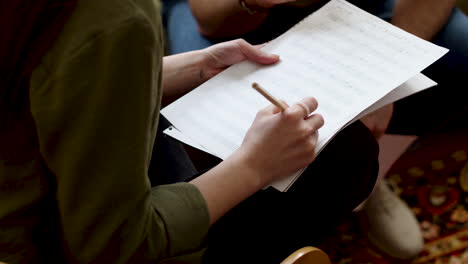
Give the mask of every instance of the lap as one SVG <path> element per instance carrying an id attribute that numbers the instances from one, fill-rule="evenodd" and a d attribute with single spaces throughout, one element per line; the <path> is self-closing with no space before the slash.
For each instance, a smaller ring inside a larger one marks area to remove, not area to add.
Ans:
<path id="1" fill-rule="evenodd" d="M 343 217 L 348 214 L 369 195 L 375 183 L 378 169 L 378 147 L 372 135 L 361 123 L 357 122 L 344 130 L 332 141 L 306 170 L 287 193 L 282 193 L 271 188 L 257 193 L 242 203 L 227 214 L 212 227 L 208 239 L 208 247 L 204 263 L 245 263 L 247 258 L 249 263 L 278 263 L 288 255 L 300 247 L 311 245 L 317 245 L 324 237 L 328 235 Z M 225 258 L 229 255 L 229 261 Z"/>
<path id="2" fill-rule="evenodd" d="M 245 263 L 246 259 L 259 263 L 277 263 L 298 248 L 309 245 L 316 245 L 329 234 L 342 218 L 348 214 L 369 195 L 375 183 L 378 170 L 378 146 L 372 134 L 361 122 L 356 122 L 345 129 L 336 136 L 286 193 L 280 192 L 272 188 L 260 191 L 243 202 L 228 213 L 211 228 L 207 241 L 208 248 L 205 263 Z M 153 185 L 173 183 L 186 180 L 196 172 L 181 144 L 165 136 L 161 133 L 169 124 L 162 116 L 159 125 L 157 141 L 154 148 L 150 171 L 150 176 Z M 233 256 L 226 259 L 227 254 Z"/>
<path id="3" fill-rule="evenodd" d="M 176 183 L 185 181 L 197 173 L 197 170 L 186 152 L 183 145 L 177 141 L 164 134 L 163 131 L 171 125 L 168 120 L 161 115 L 159 119 L 156 139 L 153 147 L 150 165 L 148 173 L 152 187 L 153 186 Z"/>

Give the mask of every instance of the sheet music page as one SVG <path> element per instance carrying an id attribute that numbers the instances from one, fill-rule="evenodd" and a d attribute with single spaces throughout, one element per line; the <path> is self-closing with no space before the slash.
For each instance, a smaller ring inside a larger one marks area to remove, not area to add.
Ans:
<path id="1" fill-rule="evenodd" d="M 333 0 L 299 23 L 283 35 L 267 44 L 263 49 L 280 55 L 281 60 L 278 64 L 270 66 L 262 66 L 249 62 L 238 63 L 162 110 L 162 114 L 181 132 L 215 155 L 225 159 L 239 147 L 258 110 L 270 103 L 250 87 L 253 82 L 257 82 L 275 96 L 292 104 L 307 96 L 314 96 L 319 102 L 318 112 L 324 116 L 325 126 L 320 129 L 318 147 L 320 150 L 332 136 L 359 114 L 395 88 L 417 74 L 445 54 L 447 50 L 418 38 L 397 28 L 378 18 L 365 12 L 343 0 Z"/>
<path id="2" fill-rule="evenodd" d="M 394 102 L 410 95 L 417 93 L 434 86 L 438 84 L 421 73 L 414 77 L 406 82 L 395 89 L 361 113 L 350 122 L 351 123 L 380 108 L 386 105 Z M 174 127 L 172 126 L 163 131 L 163 133 L 172 137 L 186 144 L 198 149 L 216 156 L 216 154 L 210 152 L 205 148 L 192 139 L 188 136 L 184 134 Z"/>
<path id="3" fill-rule="evenodd" d="M 386 105 L 434 86 L 438 84 L 422 74 L 418 74 L 392 91 L 384 97 L 378 101 L 361 113 L 348 124 L 358 120 L 367 114 L 376 110 Z M 163 132 L 166 134 L 184 143 L 200 150 L 216 156 L 216 154 L 209 151 L 186 135 L 185 135 L 174 127 L 169 127 Z M 287 190 L 293 182 L 292 180 L 301 174 L 299 172 L 286 179 L 273 183 L 272 186 L 279 190 Z M 334 137 L 331 134 L 330 138 L 323 140 L 327 143 Z M 326 144 L 321 149 L 317 151 L 317 156 L 326 145 Z"/>

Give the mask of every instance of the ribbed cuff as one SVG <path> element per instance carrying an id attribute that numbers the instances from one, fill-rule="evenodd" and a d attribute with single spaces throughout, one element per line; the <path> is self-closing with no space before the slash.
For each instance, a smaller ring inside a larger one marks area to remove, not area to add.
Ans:
<path id="1" fill-rule="evenodd" d="M 168 252 L 169 256 L 178 256 L 192 253 L 198 251 L 203 247 L 203 243 L 207 235 L 209 228 L 209 212 L 205 200 L 197 187 L 189 183 L 179 183 L 175 184 L 158 186 L 152 190 L 153 206 L 164 222 L 168 235 Z"/>

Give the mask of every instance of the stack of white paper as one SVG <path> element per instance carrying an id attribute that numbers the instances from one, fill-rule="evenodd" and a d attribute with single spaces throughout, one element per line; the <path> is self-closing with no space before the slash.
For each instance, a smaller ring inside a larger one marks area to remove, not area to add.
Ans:
<path id="1" fill-rule="evenodd" d="M 318 113 L 322 114 L 326 123 L 320 130 L 317 148 L 317 154 L 342 129 L 365 114 L 394 101 L 435 85 L 433 81 L 420 74 L 422 70 L 444 55 L 448 50 L 425 41 L 401 30 L 343 0 L 333 0 L 305 19 L 280 37 L 270 42 L 264 47 L 266 51 L 280 55 L 281 61 L 277 64 L 270 66 L 262 66 L 247 61 L 234 65 L 162 110 L 162 114 L 175 126 L 164 132 L 179 140 L 218 157 L 224 159 L 234 152 L 240 145 L 257 112 L 270 103 L 250 87 L 253 82 L 258 82 L 274 96 L 292 104 L 308 96 L 314 96 L 319 102 Z M 276 188 L 285 192 L 302 172 L 299 172 L 284 180 L 272 185 Z"/>

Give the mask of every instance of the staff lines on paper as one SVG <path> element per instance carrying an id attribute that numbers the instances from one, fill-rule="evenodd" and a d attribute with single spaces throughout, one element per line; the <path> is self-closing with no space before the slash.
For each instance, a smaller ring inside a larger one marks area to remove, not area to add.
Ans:
<path id="1" fill-rule="evenodd" d="M 211 101 L 204 101 L 204 103 L 202 106 L 205 111 L 206 115 L 210 117 L 213 121 L 217 122 L 224 123 L 223 129 L 218 131 L 225 134 L 229 138 L 233 145 L 238 145 L 235 143 L 242 139 L 246 131 L 237 131 L 239 127 L 247 127 L 242 125 L 242 123 L 249 125 L 253 119 L 251 118 L 250 113 L 243 115 L 239 112 L 236 111 L 238 107 L 234 108 L 230 107 L 229 103 L 225 101 L 224 108 L 216 107 L 219 106 Z M 243 123 L 244 119 L 245 120 L 249 120 L 250 122 Z"/>
<path id="2" fill-rule="evenodd" d="M 355 69 L 357 68 L 333 58 L 332 54 L 324 55 L 330 59 L 328 61 L 319 59 L 314 54 L 313 57 L 317 58 L 312 64 L 311 58 L 305 58 L 302 56 L 292 56 L 287 60 L 302 62 L 297 65 L 304 65 L 309 69 L 308 74 L 310 75 L 302 75 L 299 79 L 312 82 L 318 84 L 316 80 L 321 79 L 328 80 L 327 87 L 329 88 L 330 85 L 346 87 L 356 92 L 362 93 L 362 89 L 360 87 L 363 81 L 367 82 L 373 85 L 380 85 L 380 78 L 375 78 L 362 72 Z M 290 74 L 301 75 L 300 71 L 296 71 L 295 73 L 291 72 Z M 318 53 L 323 54 L 327 51 L 323 50 Z M 289 68 L 294 68 L 292 64 Z M 336 90 L 342 91 L 342 89 L 340 88 Z"/>
<path id="3" fill-rule="evenodd" d="M 306 52 L 310 51 L 315 59 L 317 64 L 326 62 L 332 60 L 336 65 L 345 67 L 336 67 L 337 70 L 347 71 L 341 68 L 345 68 L 350 71 L 354 71 L 354 73 L 349 75 L 352 78 L 357 78 L 356 73 L 363 76 L 363 73 L 358 71 L 357 68 L 363 68 L 360 66 L 365 66 L 365 69 L 362 69 L 363 72 L 375 68 L 379 69 L 378 73 L 382 76 L 387 76 L 392 73 L 387 70 L 390 67 L 383 67 L 385 59 L 371 61 L 370 55 L 363 55 L 366 53 L 360 52 L 358 48 L 351 44 L 353 42 L 347 42 L 346 46 L 328 40 L 318 35 L 314 35 L 314 43 L 319 42 L 323 42 L 328 45 L 318 46 L 313 44 L 305 45 L 305 42 L 300 41 L 295 44 L 299 47 L 296 52 Z M 346 59 L 341 61 L 335 60 L 333 59 L 337 53 L 345 55 Z M 303 60 L 304 56 L 298 56 L 301 54 L 297 54 L 297 59 Z M 374 81 L 379 82 L 381 78 L 375 78 Z M 355 52 L 350 53 L 349 51 L 354 48 Z M 327 56 L 323 56 L 326 52 Z M 389 64 L 388 60 L 385 64 Z M 362 57 L 358 55 L 363 54 Z M 323 58 L 326 57 L 327 61 Z"/>
<path id="4" fill-rule="evenodd" d="M 317 29 L 327 34 L 331 29 L 330 24 L 335 26 L 334 30 L 340 31 L 343 28 L 343 37 L 348 39 L 349 41 L 356 42 L 356 38 L 352 37 L 358 35 L 365 36 L 367 41 L 365 42 L 360 42 L 360 45 L 365 47 L 372 48 L 375 46 L 378 41 L 388 48 L 392 48 L 396 51 L 398 51 L 399 55 L 405 55 L 417 53 L 420 55 L 425 55 L 425 50 L 418 49 L 413 45 L 408 45 L 408 43 L 414 44 L 414 40 L 410 40 L 409 38 L 406 38 L 407 42 L 405 45 L 400 45 L 394 48 L 394 41 L 391 41 L 391 36 L 397 39 L 401 39 L 394 36 L 397 35 L 387 34 L 386 36 L 385 32 L 389 32 L 389 29 L 382 29 L 382 32 L 377 32 L 374 30 L 368 30 L 374 23 L 368 20 L 364 20 L 364 22 L 359 24 L 359 26 L 357 27 L 351 25 L 352 22 L 346 21 L 341 18 L 337 18 L 334 20 L 328 20 L 328 24 L 323 22 L 320 23 L 320 27 Z M 393 61 L 394 63 L 398 63 L 398 60 L 392 58 L 383 53 L 379 54 L 379 55 L 390 61 Z M 377 53 L 381 53 L 379 51 L 375 50 Z M 349 32 L 351 33 L 344 34 L 344 33 Z"/>
<path id="5" fill-rule="evenodd" d="M 326 72 L 322 70 L 328 65 L 333 65 L 332 71 L 337 72 L 342 75 L 346 75 L 346 80 L 353 83 L 353 85 L 359 85 L 364 81 L 370 83 L 374 85 L 379 85 L 382 78 L 377 78 L 377 76 L 370 76 L 366 73 L 368 69 L 371 69 L 371 64 L 367 64 L 370 65 L 363 69 L 359 69 L 359 64 L 356 60 L 353 64 L 351 56 L 347 59 L 341 60 L 336 60 L 332 49 L 325 48 L 318 52 L 318 56 L 312 55 L 316 60 L 312 65 L 321 65 L 322 71 L 326 74 L 330 74 L 329 70 Z M 311 66 L 310 58 L 304 58 L 300 57 L 302 61 L 309 60 L 305 62 Z M 314 69 L 319 70 L 318 67 Z"/>
<path id="6" fill-rule="evenodd" d="M 214 143 L 218 146 L 217 148 L 223 147 L 222 152 L 215 151 L 215 153 L 219 153 L 223 155 L 230 154 L 232 150 L 238 147 L 238 137 L 237 133 L 231 133 L 234 131 L 238 131 L 238 128 L 234 129 L 229 129 L 229 122 L 225 122 L 225 117 L 218 114 L 212 114 L 213 110 L 207 112 L 206 110 L 209 105 L 207 99 L 199 105 L 201 111 L 197 112 L 202 114 L 195 114 L 190 111 L 187 113 L 191 119 L 186 123 L 192 126 L 191 130 L 195 131 L 197 138 L 207 138 L 211 140 L 205 143 L 213 144 Z M 213 124 L 223 124 L 223 126 L 218 125 L 214 126 Z M 206 147 L 209 145 L 200 144 Z M 178 124 L 175 124 L 177 128 Z M 221 137 L 218 135 L 224 135 Z"/>

